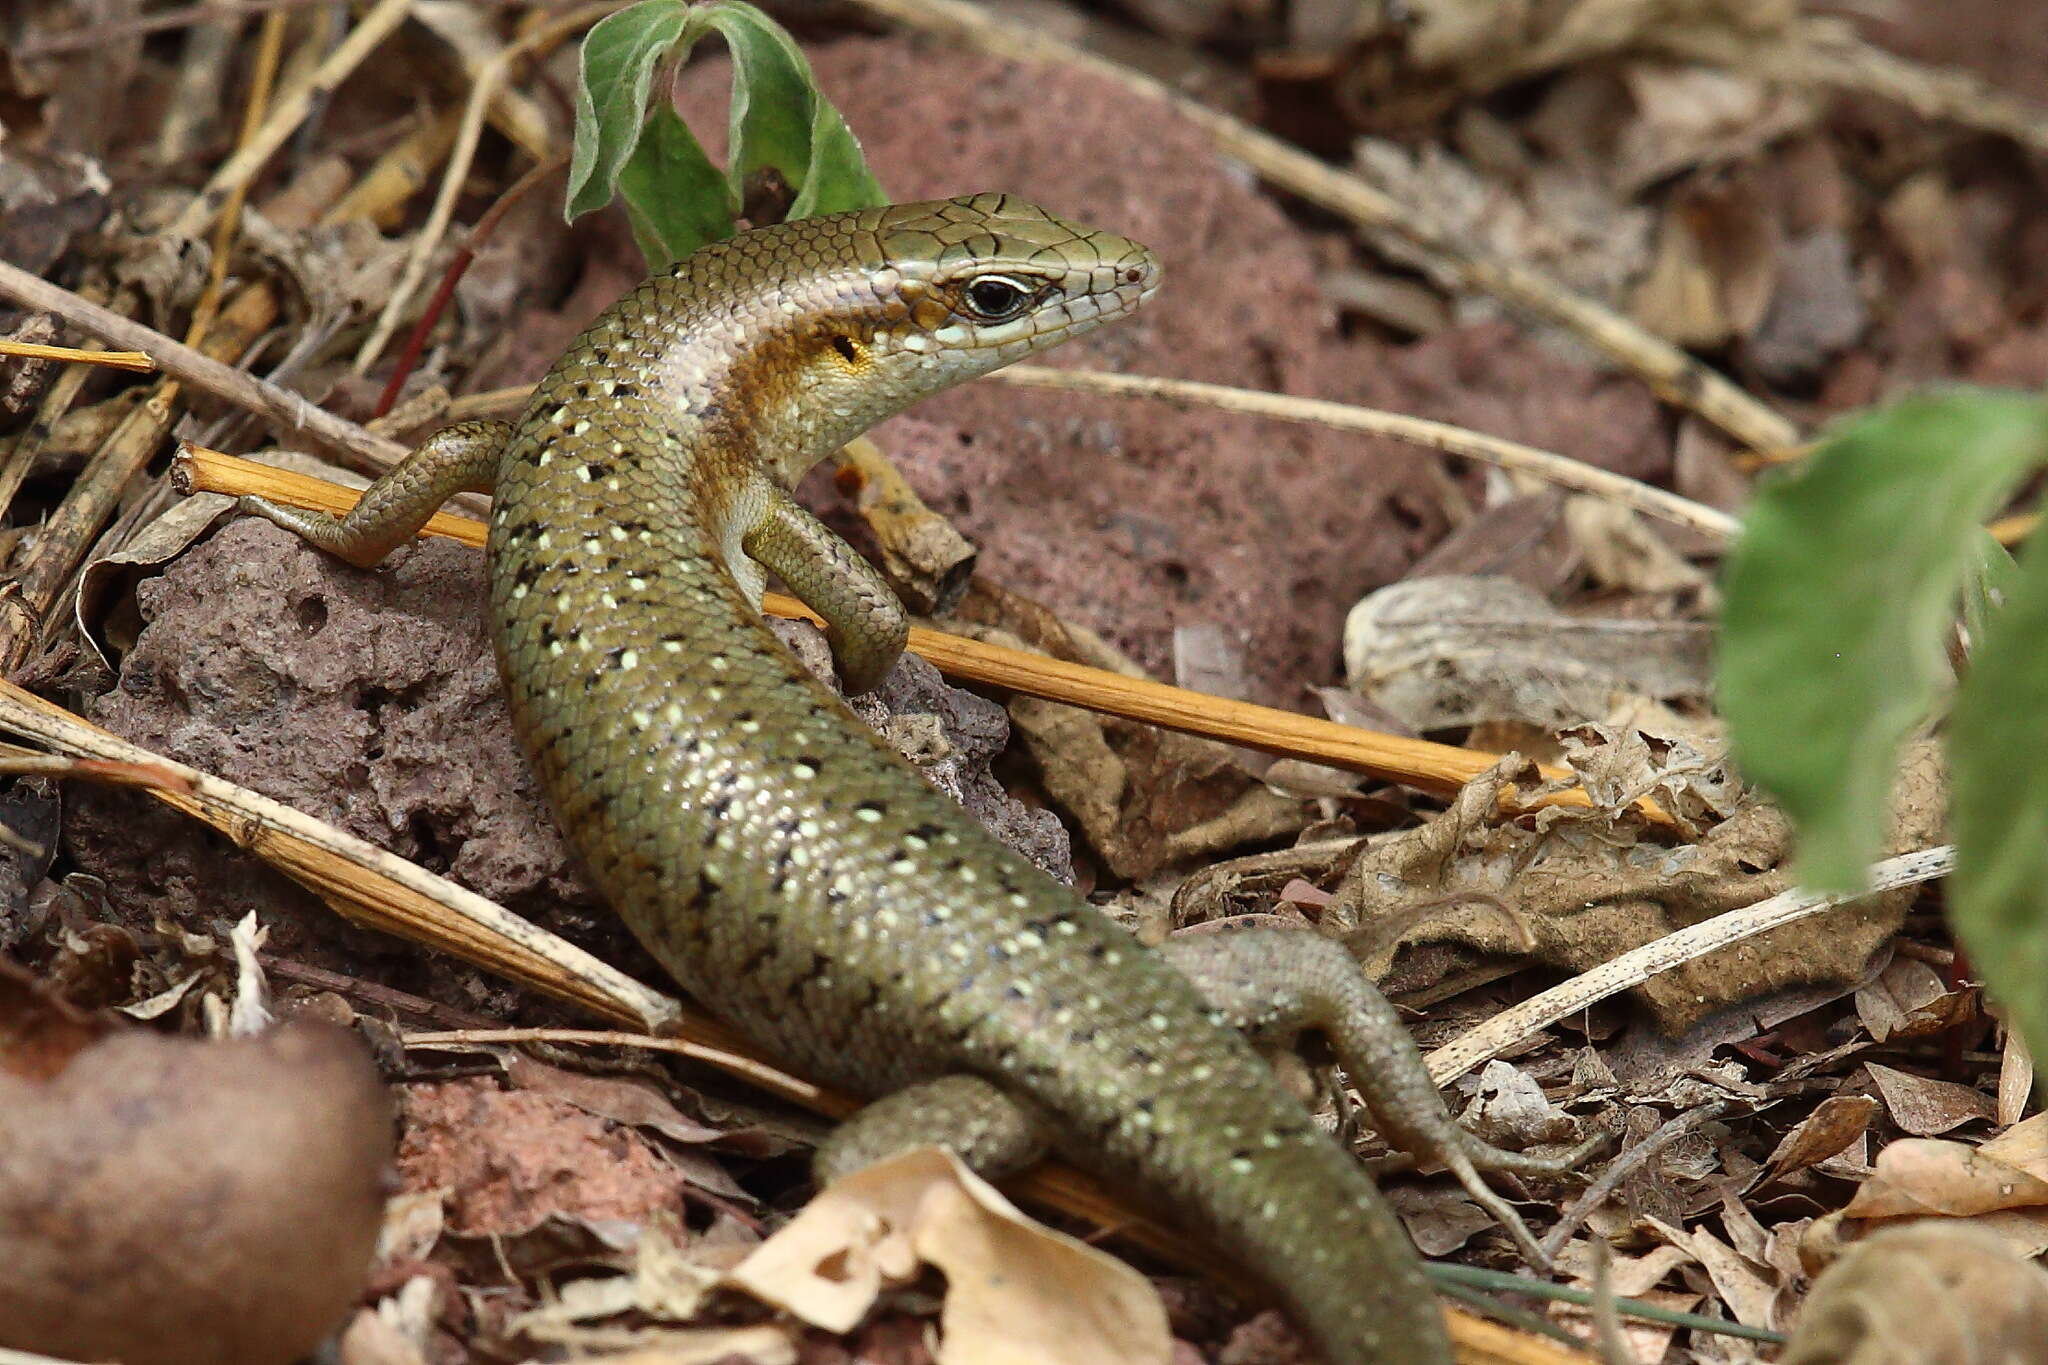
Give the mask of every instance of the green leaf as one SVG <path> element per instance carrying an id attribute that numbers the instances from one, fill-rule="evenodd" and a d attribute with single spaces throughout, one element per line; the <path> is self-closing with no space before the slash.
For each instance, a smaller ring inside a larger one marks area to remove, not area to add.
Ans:
<path id="1" fill-rule="evenodd" d="M 1962 620 L 1973 650 L 1980 645 L 1999 606 L 2016 589 L 2018 570 L 2012 555 L 1986 530 L 1977 533 L 1973 559 L 1966 569 L 1962 593 Z"/>
<path id="2" fill-rule="evenodd" d="M 1952 822 L 1957 845 L 1957 865 L 1950 892 L 1951 918 L 1969 948 L 1971 962 L 2021 1031 L 2039 1065 L 2048 1065 L 2048 840 L 2043 833 L 2048 827 L 2048 538 L 2036 537 L 2025 553 L 1999 611 L 1988 624 L 1956 700 L 1948 733 L 1953 786 Z"/>
<path id="3" fill-rule="evenodd" d="M 1800 880 L 1817 891 L 1851 891 L 1860 888 L 1882 841 L 1899 744 L 1928 715 L 1948 676 L 1942 648 L 1966 573 L 1980 559 L 1977 527 L 2048 448 L 2048 407 L 2035 397 L 1956 391 L 1910 400 L 1852 423 L 1826 442 L 1800 468 L 1762 488 L 1729 565 L 1719 664 L 1719 698 L 1742 770 L 1777 798 L 1800 827 Z"/>
<path id="4" fill-rule="evenodd" d="M 586 36 L 581 51 L 581 68 L 565 216 L 568 222 L 610 202 L 623 167 L 640 141 L 654 73 L 690 29 L 696 26 L 683 0 L 642 0 L 599 21 Z"/>
<path id="5" fill-rule="evenodd" d="M 730 116 L 728 177 L 736 197 L 744 192 L 746 178 L 764 169 L 777 173 L 797 194 L 789 215 L 796 218 L 887 203 L 887 197 L 868 170 L 856 139 L 834 107 L 825 99 L 802 52 L 788 33 L 750 4 L 737 0 L 719 0 L 700 12 L 725 38 L 733 54 L 734 72 Z"/>
<path id="6" fill-rule="evenodd" d="M 732 235 L 737 209 L 725 178 L 674 110 L 662 104 L 649 115 L 642 138 L 618 176 L 619 189 L 639 246 L 653 271 L 688 256 L 700 246 Z"/>
<path id="7" fill-rule="evenodd" d="M 789 214 L 793 219 L 887 204 L 890 198 L 869 169 L 857 139 L 839 112 L 820 95 L 814 104 L 812 132 L 811 161 L 807 176 Z"/>
<path id="8" fill-rule="evenodd" d="M 622 195 L 637 240 L 656 269 L 732 232 L 749 175 L 772 170 L 794 191 L 792 218 L 887 203 L 844 120 L 822 95 L 798 46 L 782 28 L 744 0 L 717 0 L 693 7 L 680 0 L 642 0 L 594 25 L 584 43 L 566 216 L 571 220 Z M 656 76 L 669 62 L 682 60 L 700 36 L 713 27 L 724 36 L 733 55 L 734 70 L 730 110 L 730 167 L 721 175 L 674 112 L 665 92 L 654 98 Z"/>

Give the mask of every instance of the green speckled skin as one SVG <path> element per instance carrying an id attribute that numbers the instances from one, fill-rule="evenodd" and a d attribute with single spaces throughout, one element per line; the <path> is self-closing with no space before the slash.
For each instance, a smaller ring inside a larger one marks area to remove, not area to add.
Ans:
<path id="1" fill-rule="evenodd" d="M 516 725 L 573 844 L 609 901 L 690 994 L 800 1073 L 877 1098 L 944 1077 L 978 1077 L 989 1086 L 944 1087 L 933 1096 L 1014 1098 L 1068 1159 L 1145 1199 L 1258 1275 L 1285 1302 L 1330 1365 L 1449 1365 L 1446 1330 L 1408 1239 L 1371 1184 L 1180 973 L 983 830 L 924 782 L 789 655 L 757 612 L 764 574 L 741 544 L 786 512 L 789 484 L 820 457 L 911 401 L 1130 312 L 1156 287 L 1157 263 L 1140 245 L 1072 226 L 1006 196 L 986 195 L 787 223 L 707 248 L 623 298 L 584 332 L 541 383 L 499 460 L 489 542 L 491 624 Z M 1030 302 L 1012 322 L 977 317 L 966 289 L 991 273 L 1025 285 Z M 855 597 L 825 615 L 888 630 L 895 607 Z"/>

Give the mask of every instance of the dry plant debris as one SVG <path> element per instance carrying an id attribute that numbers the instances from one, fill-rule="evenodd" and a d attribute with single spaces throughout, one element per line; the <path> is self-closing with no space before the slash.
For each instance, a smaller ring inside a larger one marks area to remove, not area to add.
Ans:
<path id="1" fill-rule="evenodd" d="M 1041 860 L 1152 941 L 1247 917 L 1343 937 L 1391 986 L 1439 1057 L 1537 990 L 1787 892 L 1785 827 L 1725 768 L 1703 670 L 1716 562 L 1754 474 L 1831 418 L 1923 380 L 2048 385 L 2047 194 L 2031 88 L 2048 48 L 2020 8 L 1979 0 L 1873 16 L 1779 0 L 1339 3 L 860 0 L 857 8 L 980 47 L 974 52 L 803 13 L 805 47 L 899 198 L 1001 185 L 1153 241 L 1170 261 L 1161 306 L 1076 361 L 1126 378 L 957 393 L 879 433 L 909 484 L 858 463 L 839 474 L 911 527 L 872 545 L 920 589 L 946 628 L 1047 653 L 1570 768 L 1594 804 L 1507 817 L 1500 800 L 1555 786 L 1507 762 L 1450 799 L 1013 696 L 999 706 L 918 673 L 872 717 Z M 217 7 L 40 0 L 0 16 L 0 289 L 0 427 L 0 647 L 12 675 L 166 754 L 292 803 L 540 919 L 653 984 L 653 970 L 581 888 L 501 731 L 470 553 L 423 545 L 370 576 L 334 568 L 162 482 L 164 432 L 333 475 L 378 468 L 426 427 L 501 407 L 639 268 L 616 219 L 563 228 L 555 211 L 573 7 L 403 3 Z M 218 1344 L 209 1359 L 287 1359 L 336 1322 L 343 1365 L 437 1365 L 506 1360 L 918 1362 L 939 1359 L 1290 1360 L 1285 1325 L 1169 1276 L 1164 1297 L 1033 1231 L 936 1158 L 832 1192 L 792 1223 L 815 1124 L 677 1062 L 590 1076 L 485 1043 L 408 1045 L 407 1030 L 581 1021 L 530 992 L 349 926 L 251 858 L 124 793 L 22 778 L 0 798 L 0 949 L 68 1001 L 138 1020 L 118 1036 L 40 1005 L 0 1021 L 0 1058 L 43 1058 L 0 1105 L 7 1150 L 60 1087 L 167 1096 L 162 1123 L 327 1121 L 326 1133 L 248 1154 L 177 1136 L 175 1179 L 140 1156 L 109 1162 L 157 1196 L 96 1208 L 89 1254 L 167 1243 L 235 1300 L 250 1346 Z M 2023 1055 L 2000 1035 L 1917 883 L 1694 958 L 1503 1042 L 1452 1091 L 1465 1122 L 1503 1146 L 1620 1140 L 1575 1177 L 1512 1191 L 1572 1285 L 1797 1333 L 1796 1362 L 1994 1361 L 2039 1344 L 2048 1183 Z M 323 1220 L 272 1163 L 384 1159 L 380 1090 L 400 1113 L 400 1176 L 370 1273 L 289 1287 L 290 1257 L 376 1225 L 377 1189 Z M 377 1048 L 384 1085 L 357 1071 L 273 1120 L 300 1022 L 263 1041 L 183 1042 L 227 1017 L 262 963 L 280 1014 L 349 1024 Z M 1392 1175 L 1389 1194 L 1426 1252 L 1485 1267 L 1516 1264 L 1506 1238 L 1449 1180 Z M 239 1248 L 164 1226 L 205 1157 L 227 1161 L 238 1213 L 281 1221 Z M 1755 1361 L 1761 1347 L 1631 1319 L 1611 1337 L 1644 1362 Z M 1301 397 L 1340 400 L 1347 431 L 1278 424 L 1195 388 L 1139 402 L 1133 374 L 1275 391 L 1262 408 L 1298 424 Z M 403 339 L 443 262 L 476 249 L 409 377 L 374 355 L 380 313 Z M 1941 841 L 1942 775 L 1913 758 L 1889 849 L 1911 855 Z M 1452 424 L 1451 462 L 1383 438 L 1361 407 Z M 147 341 L 167 386 L 75 361 Z M 1496 1349 L 1461 1318 L 1467 1360 L 1566 1359 L 1524 1336 Z M 121 1339 L 42 1336 L 23 1348 L 140 1360 Z M 1029 1246 L 1059 1267 L 1004 1286 L 986 1271 Z M 807 1273 L 767 1272 L 785 1316 L 737 1290 L 773 1254 Z M 1533 483 L 1531 455 L 1579 461 L 1565 497 Z M 724 98 L 709 60 L 684 74 L 686 108 Z M 103 1314 L 173 1328 L 179 1313 L 105 1297 Z M 823 485 L 806 493 L 851 534 L 871 535 Z M 1325 1120 L 1351 1135 L 1352 1098 L 1326 1086 Z M 24 1185 L 0 1165 L 0 1238 Z M 1137 69 L 1200 98 L 1168 109 Z M 361 428 L 396 378 L 400 407 Z M 1599 1313 L 1551 1312 L 1590 1338 Z M 228 927 L 255 910 L 269 941 Z"/>
<path id="2" fill-rule="evenodd" d="M 947 1291 L 937 1365 L 1028 1365 L 1053 1359 L 1076 1365 L 1166 1365 L 1171 1352 L 1166 1317 L 1149 1282 L 1114 1257 L 1032 1222 L 946 1151 L 926 1147 L 846 1176 L 823 1189 L 796 1218 L 729 1272 L 729 1281 L 815 1325 L 843 1333 L 863 1319 L 884 1284 L 908 1281 L 927 1263 L 946 1275 Z"/>

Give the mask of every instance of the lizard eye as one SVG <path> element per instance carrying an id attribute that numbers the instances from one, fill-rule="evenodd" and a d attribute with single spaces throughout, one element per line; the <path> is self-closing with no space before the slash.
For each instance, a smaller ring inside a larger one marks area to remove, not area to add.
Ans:
<path id="1" fill-rule="evenodd" d="M 1035 292 L 1014 278 L 1001 275 L 984 275 L 971 282 L 961 294 L 969 310 L 981 321 L 998 322 L 1010 320 L 1020 314 L 1034 300 Z"/>

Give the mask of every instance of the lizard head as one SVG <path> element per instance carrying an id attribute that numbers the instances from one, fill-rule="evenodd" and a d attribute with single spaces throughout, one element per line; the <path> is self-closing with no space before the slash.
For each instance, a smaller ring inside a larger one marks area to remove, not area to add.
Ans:
<path id="1" fill-rule="evenodd" d="M 877 363 L 887 364 L 892 354 L 904 370 L 935 374 L 944 385 L 984 373 L 1131 313 L 1156 291 L 1161 269 L 1153 252 L 1129 239 L 1080 227 L 1005 194 L 994 193 L 895 208 L 878 234 L 883 256 L 897 277 L 894 300 L 883 298 L 883 316 L 871 335 Z"/>
<path id="2" fill-rule="evenodd" d="M 1038 352 L 1133 312 L 1156 290 L 1161 267 L 1151 250 L 1124 238 L 1073 224 L 1006 194 L 988 193 L 962 198 L 891 206 L 787 223 L 746 237 L 773 240 L 787 271 L 767 304 L 786 319 L 775 328 L 776 365 L 757 367 L 788 379 L 779 401 L 766 404 L 791 418 L 762 443 L 784 453 L 787 478 L 874 424 L 928 395 Z"/>

